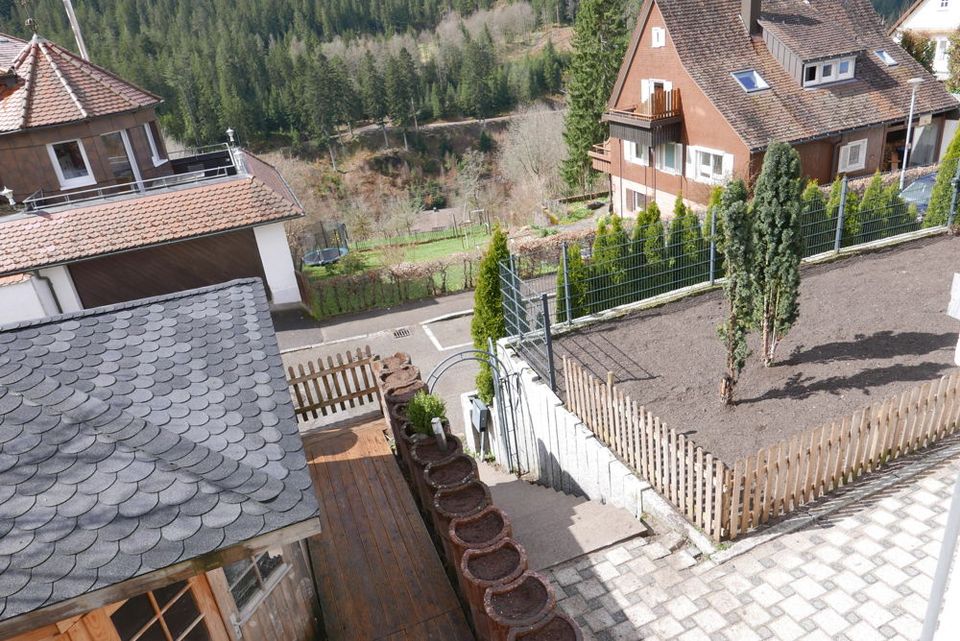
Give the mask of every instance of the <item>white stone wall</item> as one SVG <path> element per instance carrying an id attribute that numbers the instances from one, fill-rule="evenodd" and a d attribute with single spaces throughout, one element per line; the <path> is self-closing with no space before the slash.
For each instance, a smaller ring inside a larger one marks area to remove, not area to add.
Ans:
<path id="1" fill-rule="evenodd" d="M 591 433 L 576 416 L 567 410 L 561 401 L 524 362 L 501 344 L 497 353 L 508 369 L 519 374 L 520 384 L 513 386 L 517 422 L 515 435 L 510 429 L 504 430 L 496 421 L 488 436 L 490 443 L 489 449 L 503 467 L 515 470 L 518 464 L 527 479 L 569 494 L 575 494 L 623 508 L 638 517 L 643 513 L 643 493 L 652 491 L 649 485 L 613 455 L 608 448 Z M 520 398 L 515 397 L 519 388 Z M 504 438 L 510 442 L 501 443 Z"/>
<path id="2" fill-rule="evenodd" d="M 0 287 L 0 326 L 39 319 L 57 314 L 57 307 L 46 283 L 39 279 L 31 277 L 24 280 Z"/>
<path id="3" fill-rule="evenodd" d="M 295 270 L 283 223 L 277 223 L 254 228 L 258 250 L 272 299 L 273 305 L 296 305 L 301 303 L 300 293 L 295 274 Z"/>

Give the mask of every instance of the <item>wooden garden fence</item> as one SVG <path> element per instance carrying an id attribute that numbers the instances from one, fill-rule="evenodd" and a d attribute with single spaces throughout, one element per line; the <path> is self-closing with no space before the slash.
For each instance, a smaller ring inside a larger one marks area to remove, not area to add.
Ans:
<path id="1" fill-rule="evenodd" d="M 728 466 L 662 421 L 615 387 L 611 375 L 603 382 L 566 357 L 563 364 L 567 387 L 567 407 L 605 444 L 698 527 L 714 540 L 733 539 L 779 515 L 787 514 L 820 497 L 830 493 L 908 453 L 923 449 L 954 433 L 960 423 L 960 371 L 926 383 L 842 419 L 793 437 Z"/>
<path id="2" fill-rule="evenodd" d="M 372 354 L 369 346 L 326 358 L 326 365 L 322 358 L 288 366 L 288 380 L 298 420 L 302 422 L 367 404 L 380 401 L 380 394 L 372 368 L 372 363 L 380 357 Z"/>

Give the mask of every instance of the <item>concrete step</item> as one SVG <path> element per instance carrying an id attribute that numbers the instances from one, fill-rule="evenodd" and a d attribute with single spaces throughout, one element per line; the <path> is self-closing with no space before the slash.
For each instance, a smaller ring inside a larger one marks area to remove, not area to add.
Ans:
<path id="1" fill-rule="evenodd" d="M 552 489 L 522 481 L 487 464 L 480 463 L 480 478 L 490 486 L 495 504 L 507 513 L 513 526 L 514 537 L 526 548 L 530 569 L 541 570 L 633 537 L 646 535 L 649 529 L 627 511 L 598 502 L 565 494 Z"/>

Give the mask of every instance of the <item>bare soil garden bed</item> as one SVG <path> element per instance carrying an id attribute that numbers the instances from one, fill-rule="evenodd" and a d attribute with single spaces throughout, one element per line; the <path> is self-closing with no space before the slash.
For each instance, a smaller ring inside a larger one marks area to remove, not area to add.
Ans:
<path id="1" fill-rule="evenodd" d="M 960 237 L 938 237 L 803 269 L 800 320 L 779 348 L 777 366 L 767 369 L 753 356 L 736 390 L 737 406 L 725 409 L 717 399 L 725 355 L 716 333 L 726 310 L 722 292 L 713 292 L 590 326 L 555 338 L 556 359 L 568 355 L 603 380 L 610 371 L 619 387 L 666 423 L 727 463 L 858 410 L 952 371 L 960 323 L 945 315 L 953 274 L 960 271 Z"/>

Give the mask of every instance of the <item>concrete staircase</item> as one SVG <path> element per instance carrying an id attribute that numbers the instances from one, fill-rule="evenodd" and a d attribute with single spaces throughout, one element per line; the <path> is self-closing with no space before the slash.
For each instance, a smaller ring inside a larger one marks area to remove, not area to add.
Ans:
<path id="1" fill-rule="evenodd" d="M 529 567 L 533 570 L 542 570 L 591 552 L 637 536 L 645 536 L 649 530 L 646 525 L 625 510 L 580 497 L 571 496 L 546 487 L 528 483 L 485 463 L 479 463 L 480 478 L 490 487 L 494 503 L 506 512 L 512 524 L 514 536 L 527 550 Z"/>

